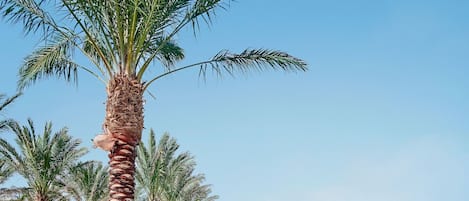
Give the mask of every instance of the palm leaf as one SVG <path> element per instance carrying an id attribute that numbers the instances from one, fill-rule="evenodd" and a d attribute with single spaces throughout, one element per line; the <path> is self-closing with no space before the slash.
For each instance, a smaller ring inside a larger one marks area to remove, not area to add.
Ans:
<path id="1" fill-rule="evenodd" d="M 78 65 L 71 61 L 72 49 L 76 38 L 72 36 L 56 35 L 54 39 L 49 43 L 35 51 L 26 58 L 19 72 L 20 78 L 18 82 L 18 87 L 21 89 L 35 82 L 40 79 L 52 76 L 55 76 L 63 78 L 67 81 L 77 81 L 77 71 Z"/>
<path id="2" fill-rule="evenodd" d="M 2 0 L 0 3 L 0 12 L 2 16 L 7 18 L 8 22 L 15 23 L 22 22 L 26 33 L 35 32 L 39 30 L 44 31 L 44 35 L 53 31 L 59 30 L 59 28 L 52 17 L 48 13 L 47 11 L 42 8 L 44 0 L 39 1 L 29 0 Z"/>
<path id="3" fill-rule="evenodd" d="M 269 69 L 295 72 L 300 71 L 307 71 L 307 66 L 306 62 L 287 53 L 280 51 L 261 49 L 248 49 L 238 54 L 232 53 L 226 50 L 221 51 L 209 60 L 174 69 L 166 72 L 155 77 L 145 84 L 145 89 L 155 81 L 163 77 L 188 68 L 199 68 L 199 75 L 205 78 L 207 70 L 211 70 L 220 76 L 226 73 L 230 75 L 233 75 L 238 72 L 245 73 L 252 71 L 264 71 Z"/>
<path id="4" fill-rule="evenodd" d="M 4 102 L 0 104 L 0 111 L 4 110 L 5 107 L 9 105 L 16 99 L 20 96 L 22 95 L 22 93 L 18 93 L 11 97 L 6 99 L 7 100 L 3 101 Z M 0 94 L 0 99 L 1 101 L 4 97 L 4 95 L 2 94 Z"/>
<path id="5" fill-rule="evenodd" d="M 17 93 L 17 94 L 4 100 L 1 104 L 0 102 L 0 112 L 1 112 L 9 105 L 20 96 L 22 95 L 21 93 Z M 4 130 L 7 126 L 9 124 L 15 120 L 12 119 L 3 119 L 5 120 L 0 120 L 0 131 Z M 0 100 L 2 100 L 6 97 L 5 96 L 4 94 L 0 94 Z"/>

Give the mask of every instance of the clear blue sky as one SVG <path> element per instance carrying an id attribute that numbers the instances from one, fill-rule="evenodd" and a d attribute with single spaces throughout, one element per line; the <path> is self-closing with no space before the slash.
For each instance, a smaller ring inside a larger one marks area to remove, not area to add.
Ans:
<path id="1" fill-rule="evenodd" d="M 280 72 L 255 73 L 235 78 L 199 80 L 196 71 L 187 71 L 156 83 L 151 90 L 157 97 L 156 101 L 148 96 L 145 113 L 145 128 L 153 128 L 160 134 L 166 130 L 178 139 L 182 149 L 194 154 L 198 163 L 198 171 L 206 174 L 207 180 L 223 201 L 253 200 L 251 201 L 469 201 L 469 56 L 469 1 L 447 0 L 355 0 L 300 0 L 282 1 L 252 0 L 233 3 L 228 11 L 220 11 L 211 29 L 202 29 L 196 39 L 188 32 L 179 36 L 187 56 L 186 64 L 208 59 L 221 49 L 240 51 L 247 47 L 270 48 L 284 50 L 307 61 L 310 69 L 307 73 L 291 74 Z M 91 148 L 90 139 L 100 131 L 104 113 L 105 90 L 103 85 L 86 74 L 81 74 L 78 87 L 53 79 L 42 81 L 26 90 L 24 95 L 3 114 L 23 121 L 30 117 L 42 128 L 44 121 L 52 121 L 57 129 L 66 125 L 75 137 L 83 139 L 84 145 Z M 19 26 L 7 25 L 3 21 L 0 25 L 0 57 L 2 72 L 0 76 L 0 93 L 14 94 L 17 68 L 23 59 L 37 44 L 33 37 L 24 37 Z M 107 160 L 104 151 L 92 150 L 87 158 Z M 9 185 L 21 183 L 13 181 Z"/>

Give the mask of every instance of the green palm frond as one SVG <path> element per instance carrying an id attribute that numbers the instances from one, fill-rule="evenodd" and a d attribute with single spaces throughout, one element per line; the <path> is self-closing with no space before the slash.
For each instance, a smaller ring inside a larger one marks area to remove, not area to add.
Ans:
<path id="1" fill-rule="evenodd" d="M 81 48 L 82 53 L 89 58 L 102 73 L 104 73 L 100 64 L 102 63 L 108 74 L 108 76 L 112 76 L 113 71 L 120 70 L 116 67 L 119 61 L 116 57 L 123 44 L 119 44 L 117 36 L 118 32 L 114 28 L 116 24 L 114 20 L 119 14 L 115 9 L 120 3 L 117 1 L 98 1 L 76 0 L 61 0 L 61 7 L 67 9 L 66 16 L 70 19 L 72 19 L 72 23 L 77 30 L 76 33 L 80 33 L 85 42 L 88 42 L 82 50 Z"/>
<path id="2" fill-rule="evenodd" d="M 229 0 L 226 4 L 220 0 L 202 0 L 198 1 L 195 1 L 195 2 L 193 6 L 186 15 L 186 18 L 189 19 L 193 27 L 194 33 L 195 35 L 195 30 L 200 28 L 200 19 L 202 19 L 206 24 L 210 25 L 212 21 L 212 17 L 216 16 L 215 9 L 217 8 L 226 9 L 226 6 L 228 6 L 230 1 Z"/>
<path id="3" fill-rule="evenodd" d="M 160 15 L 156 14 L 157 10 L 155 8 L 152 13 L 156 13 L 153 16 L 149 15 L 155 19 L 159 19 L 158 23 L 149 24 L 149 26 L 142 26 L 148 28 L 139 33 L 138 41 L 137 52 L 141 52 L 143 45 L 144 44 L 149 42 L 153 44 L 160 43 L 157 49 L 153 53 L 148 56 L 141 55 L 137 55 L 136 63 L 139 64 L 141 59 L 145 59 L 141 67 L 138 71 L 137 76 L 141 80 L 144 73 L 154 59 L 160 54 L 159 51 L 163 49 L 166 43 L 172 41 L 174 36 L 184 27 L 188 24 L 192 24 L 193 28 L 199 27 L 199 20 L 202 19 L 207 23 L 211 23 L 211 18 L 215 13 L 216 8 L 224 8 L 225 4 L 220 0 L 198 0 L 194 1 L 186 0 L 175 0 L 170 2 L 174 4 L 165 4 L 168 5 L 172 5 L 171 9 L 167 9 L 168 11 L 164 17 L 168 17 L 167 20 L 161 20 Z M 157 29 L 152 29 L 152 27 L 157 27 Z M 164 33 L 168 36 L 163 37 Z M 158 40 L 151 40 L 152 38 Z M 151 23 L 151 20 L 147 21 Z"/>
<path id="4" fill-rule="evenodd" d="M 98 70 L 101 75 L 111 76 L 112 74 L 110 71 L 114 70 L 105 68 L 102 67 L 104 61 L 103 60 L 101 56 L 96 49 L 97 47 L 105 58 L 113 58 L 114 56 L 112 52 L 107 49 L 104 45 L 102 41 L 97 41 L 97 40 L 90 37 L 85 37 L 82 47 L 82 51 L 86 54 L 89 59 L 95 66 Z M 94 35 L 98 33 L 91 32 L 90 34 Z"/>
<path id="5" fill-rule="evenodd" d="M 13 96 L 6 99 L 1 103 L 0 104 L 0 113 L 3 109 L 4 110 L 5 107 L 9 105 L 16 99 L 20 96 L 22 95 L 22 93 L 18 93 Z M 1 94 L 0 95 L 0 100 L 3 100 L 5 97 L 5 95 Z"/>
<path id="6" fill-rule="evenodd" d="M 20 69 L 19 74 L 20 78 L 18 82 L 19 89 L 21 89 L 33 83 L 39 79 L 54 76 L 61 77 L 68 81 L 77 81 L 77 71 L 78 65 L 71 61 L 72 47 L 74 45 L 76 38 L 72 36 L 57 35 L 49 43 L 35 51 L 25 59 L 24 63 Z"/>
<path id="7" fill-rule="evenodd" d="M 289 71 L 307 71 L 307 64 L 302 60 L 292 56 L 285 52 L 263 49 L 248 49 L 239 54 L 235 54 L 230 52 L 226 50 L 220 52 L 213 57 L 211 61 L 207 63 L 201 65 L 206 65 L 210 66 L 217 71 L 221 71 L 222 68 L 226 70 L 227 72 L 232 73 L 238 70 L 242 72 L 247 72 L 253 70 L 258 70 L 260 71 L 269 69 Z"/>
<path id="8" fill-rule="evenodd" d="M 207 70 L 211 70 L 219 76 L 226 74 L 233 75 L 238 72 L 245 73 L 252 71 L 263 71 L 271 69 L 295 72 L 307 70 L 307 62 L 281 51 L 262 49 L 248 49 L 238 54 L 232 53 L 226 50 L 221 51 L 209 60 L 173 69 L 155 77 L 145 84 L 145 89 L 155 81 L 161 78 L 179 71 L 190 68 L 199 68 L 199 75 L 205 78 Z"/>
<path id="9" fill-rule="evenodd" d="M 0 3 L 0 12 L 10 23 L 15 23 L 22 22 L 26 33 L 35 32 L 39 30 L 44 31 L 45 36 L 52 31 L 60 30 L 58 26 L 48 12 L 43 8 L 45 1 L 23 0 L 2 0 Z"/>
<path id="10" fill-rule="evenodd" d="M 165 67 L 169 70 L 179 61 L 183 59 L 184 59 L 185 55 L 184 56 L 184 51 L 175 41 L 171 41 L 164 43 L 162 41 L 158 41 L 153 46 L 148 48 L 148 53 L 154 52 L 158 52 L 157 56 L 156 57 L 162 64 Z"/>
<path id="11" fill-rule="evenodd" d="M 20 96 L 22 95 L 22 93 L 18 93 L 13 96 L 5 99 L 5 95 L 4 94 L 0 94 L 0 101 L 2 101 L 0 104 L 0 112 L 2 112 L 3 112 L 5 108 L 9 105 Z M 13 119 L 7 118 L 8 119 L 4 119 L 0 120 L 0 131 L 5 130 L 7 126 L 9 123 L 14 121 Z M 0 115 L 4 115 L 1 113 L 0 113 Z"/>

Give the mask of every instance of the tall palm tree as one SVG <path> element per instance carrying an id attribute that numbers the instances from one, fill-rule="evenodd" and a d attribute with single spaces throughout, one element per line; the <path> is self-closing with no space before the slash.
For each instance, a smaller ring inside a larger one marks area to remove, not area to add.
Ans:
<path id="1" fill-rule="evenodd" d="M 79 201 L 103 201 L 107 199 L 108 194 L 107 190 L 108 180 L 107 167 L 103 166 L 101 162 L 93 161 L 89 161 L 83 163 L 76 166 L 71 169 L 69 177 L 65 178 L 68 181 L 64 181 L 66 188 L 68 192 L 74 200 Z"/>
<path id="2" fill-rule="evenodd" d="M 65 199 L 61 188 L 65 186 L 63 177 L 65 176 L 69 169 L 75 165 L 77 160 L 88 151 L 84 148 L 79 148 L 80 141 L 71 137 L 68 133 L 66 127 L 53 134 L 51 123 L 46 123 L 42 135 L 37 134 L 32 121 L 28 120 L 28 126 L 21 126 L 15 122 L 10 122 L 8 126 L 16 136 L 16 142 L 18 150 L 11 144 L 4 139 L 0 138 L 0 156 L 6 158 L 5 163 L 14 168 L 27 182 L 29 190 L 27 191 L 25 196 L 29 198 L 28 200 L 42 201 L 61 200 Z"/>
<path id="3" fill-rule="evenodd" d="M 0 11 L 7 20 L 14 23 L 22 23 L 26 33 L 40 33 L 44 45 L 40 47 L 27 57 L 20 69 L 19 89 L 23 88 L 44 77 L 55 76 L 71 81 L 76 81 L 78 69 L 88 72 L 105 83 L 107 91 L 106 113 L 103 125 L 103 133 L 96 141 L 103 140 L 107 146 L 102 147 L 109 151 L 110 179 L 110 200 L 133 200 L 134 196 L 135 148 L 141 139 L 141 134 L 143 127 L 143 95 L 150 85 L 161 78 L 182 70 L 197 68 L 203 77 L 208 69 L 218 74 L 242 72 L 272 69 L 288 71 L 307 71 L 306 62 L 283 52 L 264 49 L 248 49 L 238 54 L 227 51 L 221 51 L 208 60 L 185 66 L 176 66 L 177 62 L 184 58 L 184 51 L 175 40 L 175 36 L 185 27 L 189 26 L 196 30 L 200 23 L 210 22 L 216 10 L 225 8 L 231 0 L 147 0 L 108 0 L 104 1 L 80 0 L 0 0 Z M 74 52 L 79 52 L 87 58 L 92 67 L 88 67 L 73 59 Z M 154 66 L 156 70 L 147 71 Z"/>
<path id="4" fill-rule="evenodd" d="M 146 201 L 212 201 L 218 198 L 218 196 L 210 196 L 211 190 L 209 185 L 203 185 L 204 175 L 200 174 L 194 175 L 195 162 L 194 159 L 188 152 L 177 154 L 179 146 L 174 138 L 171 138 L 166 132 L 161 138 L 157 144 L 153 130 L 151 130 L 149 135 L 148 144 L 140 143 L 137 149 L 137 168 L 136 175 L 137 187 L 142 190 L 138 199 Z"/>

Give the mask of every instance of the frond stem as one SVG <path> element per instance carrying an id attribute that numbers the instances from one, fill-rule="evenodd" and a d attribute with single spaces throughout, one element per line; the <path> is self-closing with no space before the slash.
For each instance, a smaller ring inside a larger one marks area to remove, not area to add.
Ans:
<path id="1" fill-rule="evenodd" d="M 190 68 L 195 67 L 206 64 L 208 64 L 216 61 L 214 60 L 210 60 L 208 61 L 199 62 L 194 64 L 193 64 L 182 67 L 177 68 L 173 70 L 168 71 L 157 76 L 152 79 L 145 84 L 143 90 L 144 92 L 147 88 L 147 87 L 155 81 L 161 78 L 179 71 Z"/>
<path id="2" fill-rule="evenodd" d="M 77 22 L 82 29 L 88 37 L 89 37 L 92 44 L 98 53 L 101 58 L 102 59 L 107 71 L 108 71 L 109 77 L 112 77 L 111 67 L 108 62 L 104 54 L 101 50 L 96 43 L 96 41 L 92 38 L 90 33 L 87 31 L 86 27 L 82 24 L 80 19 L 78 17 L 73 11 L 68 4 L 63 1 L 65 0 L 62 0 L 62 1 L 67 8 L 70 13 L 71 13 L 73 17 Z"/>

